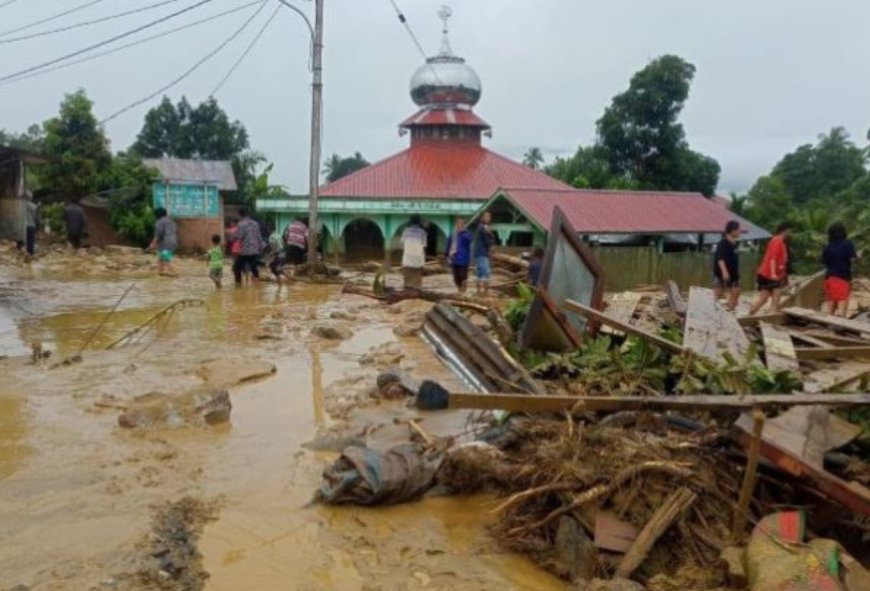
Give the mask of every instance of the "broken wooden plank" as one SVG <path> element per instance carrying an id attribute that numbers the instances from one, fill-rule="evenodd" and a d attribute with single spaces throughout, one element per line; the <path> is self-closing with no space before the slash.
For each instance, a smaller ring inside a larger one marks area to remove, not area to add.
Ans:
<path id="1" fill-rule="evenodd" d="M 870 345 L 862 346 L 833 346 L 825 348 L 796 348 L 794 351 L 798 359 L 816 361 L 840 359 L 863 359 L 870 358 Z"/>
<path id="2" fill-rule="evenodd" d="M 783 313 L 788 317 L 830 327 L 831 328 L 843 330 L 860 334 L 870 334 L 870 323 L 844 318 L 813 310 L 801 308 L 792 308 L 784 308 Z"/>
<path id="3" fill-rule="evenodd" d="M 764 438 L 819 469 L 823 469 L 825 453 L 847 444 L 860 434 L 862 428 L 831 413 L 828 408 L 820 405 L 793 407 L 765 424 L 763 432 Z M 735 424 L 746 433 L 752 428 L 753 421 L 749 414 L 743 413 Z"/>
<path id="4" fill-rule="evenodd" d="M 789 330 L 789 333 L 793 340 L 802 342 L 818 348 L 830 348 L 832 345 L 825 341 L 817 338 L 805 331 Z"/>
<path id="5" fill-rule="evenodd" d="M 615 320 L 624 324 L 630 324 L 636 309 L 644 295 L 636 292 L 624 292 L 616 294 L 607 302 L 606 313 Z"/>
<path id="6" fill-rule="evenodd" d="M 755 408 L 752 413 L 752 435 L 744 478 L 741 486 L 737 508 L 733 516 L 731 536 L 732 542 L 736 543 L 742 538 L 748 516 L 750 502 L 756 485 L 757 469 L 764 425 L 766 418 L 762 410 Z"/>
<path id="7" fill-rule="evenodd" d="M 625 323 L 620 322 L 601 312 L 588 306 L 572 300 L 567 300 L 563 303 L 565 308 L 616 329 L 626 334 L 636 336 L 653 344 L 669 352 L 679 354 L 683 353 L 686 350 L 678 344 L 659 336 Z"/>
<path id="8" fill-rule="evenodd" d="M 687 303 L 679 289 L 678 285 L 672 280 L 668 280 L 665 285 L 669 306 L 678 316 L 685 316 L 688 309 Z"/>
<path id="9" fill-rule="evenodd" d="M 650 520 L 644 527 L 631 547 L 625 555 L 616 570 L 615 578 L 629 578 L 632 574 L 642 563 L 660 537 L 697 499 L 697 494 L 685 487 L 682 487 L 672 493 L 656 511 Z"/>
<path id="10" fill-rule="evenodd" d="M 870 517 L 870 490 L 856 482 L 849 483 L 824 470 L 814 466 L 798 455 L 785 449 L 762 435 L 761 446 L 761 456 L 780 469 L 794 476 L 808 480 L 821 492 L 858 514 Z M 740 426 L 739 431 L 739 438 L 744 447 L 749 445 L 751 436 Z"/>
<path id="11" fill-rule="evenodd" d="M 824 284 L 826 271 L 822 270 L 798 283 L 792 283 L 785 288 L 780 303 L 781 307 L 799 307 L 816 310 L 820 308 L 824 300 Z"/>
<path id="12" fill-rule="evenodd" d="M 612 513 L 605 511 L 599 511 L 596 516 L 594 535 L 594 543 L 597 548 L 622 553 L 626 553 L 632 546 L 637 537 L 639 532 L 638 528 L 630 523 L 620 519 Z"/>
<path id="13" fill-rule="evenodd" d="M 814 339 L 818 342 L 822 342 L 829 346 L 861 346 L 870 345 L 867 339 L 863 339 L 859 338 L 840 335 L 826 330 L 811 329 L 803 331 L 801 334 Z"/>
<path id="14" fill-rule="evenodd" d="M 764 346 L 766 364 L 768 368 L 774 371 L 786 371 L 799 372 L 799 362 L 795 352 L 795 348 L 790 335 L 786 330 L 763 321 L 760 325 Z"/>
<path id="15" fill-rule="evenodd" d="M 693 286 L 690 290 L 683 342 L 683 345 L 699 355 L 718 362 L 725 361 L 728 354 L 737 360 L 744 360 L 750 347 L 749 341 L 735 316 L 716 301 L 712 290 Z"/>
<path id="16" fill-rule="evenodd" d="M 811 373 L 803 378 L 804 390 L 809 393 L 817 393 L 826 392 L 847 386 L 861 380 L 866 376 L 870 375 L 870 366 L 867 362 L 851 360 L 839 363 L 834 367 L 822 369 Z"/>
<path id="17" fill-rule="evenodd" d="M 850 407 L 859 406 L 870 406 L 870 394 L 805 394 L 751 395 L 744 396 L 724 395 L 643 396 L 586 397 L 564 396 L 549 396 L 495 393 L 491 394 L 463 393 L 450 393 L 449 408 L 457 408 L 536 413 L 602 411 L 614 412 L 624 410 L 660 410 L 693 411 L 735 410 L 784 406 L 821 405 Z"/>
<path id="18" fill-rule="evenodd" d="M 786 318 L 785 314 L 778 312 L 780 313 L 763 314 L 748 316 L 742 316 L 737 319 L 739 324 L 742 326 L 750 326 L 764 322 L 771 324 L 783 324 Z"/>

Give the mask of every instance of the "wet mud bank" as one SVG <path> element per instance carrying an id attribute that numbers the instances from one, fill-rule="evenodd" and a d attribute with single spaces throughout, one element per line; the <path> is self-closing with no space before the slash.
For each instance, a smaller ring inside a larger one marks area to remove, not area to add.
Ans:
<path id="1" fill-rule="evenodd" d="M 390 308 L 358 296 L 341 295 L 336 285 L 292 284 L 213 290 L 198 261 L 182 261 L 177 279 L 153 277 L 152 260 L 132 252 L 73 256 L 59 253 L 25 266 L 0 259 L 0 402 L 0 570 L 4 575 L 0 590 L 22 585 L 31 590 L 144 589 L 282 590 L 291 589 L 565 589 L 564 584 L 533 566 L 527 559 L 497 551 L 485 532 L 493 500 L 487 497 L 432 498 L 413 505 L 371 510 L 309 506 L 310 497 L 343 443 L 352 439 L 383 447 L 408 436 L 408 420 L 420 417 L 401 402 L 377 398 L 376 376 L 393 365 L 455 385 L 455 379 L 419 339 L 410 335 L 430 304 L 407 301 Z M 204 388 L 226 390 L 231 407 L 227 421 L 162 421 L 122 427 L 118 420 L 146 396 L 176 397 Z M 110 350 L 105 348 L 183 298 L 201 299 L 204 305 L 181 310 L 162 321 L 145 338 Z M 426 417 L 424 425 L 434 433 L 460 430 L 466 417 L 445 413 Z M 326 338 L 311 329 L 320 324 L 338 327 L 340 339 Z M 33 363 L 29 353 L 35 341 L 52 356 Z M 81 352 L 81 362 L 57 363 Z"/>

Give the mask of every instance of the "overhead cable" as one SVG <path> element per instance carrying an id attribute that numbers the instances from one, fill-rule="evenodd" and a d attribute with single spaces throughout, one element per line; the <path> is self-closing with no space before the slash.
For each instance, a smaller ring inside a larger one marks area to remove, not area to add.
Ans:
<path id="1" fill-rule="evenodd" d="M 155 9 L 165 5 L 180 1 L 178 0 L 162 0 L 162 1 L 142 7 L 106 16 L 69 25 L 62 27 L 44 31 L 40 31 L 21 36 L 9 38 L 0 38 L 0 44 L 6 44 L 45 36 L 68 31 L 109 21 L 135 14 Z"/>
<path id="2" fill-rule="evenodd" d="M 34 27 L 63 17 L 85 9 L 91 6 L 101 3 L 106 0 L 90 0 L 90 1 L 54 15 L 15 28 L 0 32 L 0 37 L 4 37 L 10 34 L 26 30 Z"/>
<path id="3" fill-rule="evenodd" d="M 98 58 L 114 54 L 126 49 L 141 45 L 151 41 L 165 37 L 175 33 L 195 27 L 243 10 L 257 4 L 263 0 L 253 0 L 239 6 L 193 22 L 135 41 L 77 59 L 39 70 L 13 79 L 0 82 L 0 86 L 14 83 L 60 70 L 79 64 L 91 61 Z"/>
<path id="4" fill-rule="evenodd" d="M 149 101 L 168 90 L 182 81 L 213 57 L 240 35 L 263 9 L 265 7 L 267 0 L 262 0 L 258 9 L 235 31 L 226 39 L 214 49 L 202 58 L 182 74 L 170 82 L 147 96 L 133 102 L 100 121 L 100 124 L 104 124 L 133 109 Z"/>
<path id="5" fill-rule="evenodd" d="M 406 18 L 399 8 L 394 0 L 389 0 L 396 12 L 399 20 L 403 25 L 407 31 L 422 57 L 426 60 L 428 57 L 420 42 L 411 28 Z"/>
<path id="6" fill-rule="evenodd" d="M 29 73 L 70 59 L 104 46 L 152 27 L 188 12 L 214 0 L 199 0 L 198 2 L 183 9 L 170 14 L 100 42 L 65 55 L 39 64 L 11 74 L 0 77 L 0 82 L 21 76 Z"/>
<path id="7" fill-rule="evenodd" d="M 1 9 L 12 4 L 18 0 L 7 0 L 7 1 L 0 3 L 0 9 Z"/>
<path id="8" fill-rule="evenodd" d="M 266 30 L 275 18 L 281 9 L 280 3 L 268 19 L 261 28 L 254 38 L 222 79 L 211 92 L 209 96 L 214 96 L 221 89 L 238 67 L 245 59 L 259 41 Z"/>

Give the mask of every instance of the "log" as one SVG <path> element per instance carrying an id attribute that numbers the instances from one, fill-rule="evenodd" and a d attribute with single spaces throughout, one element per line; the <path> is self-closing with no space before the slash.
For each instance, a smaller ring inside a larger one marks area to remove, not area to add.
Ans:
<path id="1" fill-rule="evenodd" d="M 615 574 L 615 578 L 628 579 L 643 562 L 659 538 L 697 499 L 697 495 L 686 487 L 681 487 L 667 498 L 644 527 L 620 563 Z"/>
<path id="2" fill-rule="evenodd" d="M 628 410 L 719 411 L 731 411 L 761 408 L 820 405 L 849 407 L 870 406 L 870 394 L 780 394 L 739 396 L 731 395 L 694 395 L 672 396 L 609 396 L 591 397 L 557 396 L 495 393 L 491 394 L 464 393 L 450 393 L 449 408 L 489 410 L 503 410 L 512 412 L 553 413 L 596 411 L 614 412 Z"/>
<path id="3" fill-rule="evenodd" d="M 589 307 L 581 303 L 571 300 L 566 300 L 564 304 L 564 308 L 576 313 L 592 319 L 626 334 L 632 335 L 647 341 L 661 348 L 666 351 L 677 354 L 682 354 L 686 349 L 678 344 L 653 334 L 629 324 L 623 323 L 599 311 Z"/>
<path id="4" fill-rule="evenodd" d="M 490 256 L 492 263 L 498 263 L 518 269 L 527 270 L 529 266 L 528 262 L 519 257 L 512 256 L 504 253 L 492 252 Z"/>

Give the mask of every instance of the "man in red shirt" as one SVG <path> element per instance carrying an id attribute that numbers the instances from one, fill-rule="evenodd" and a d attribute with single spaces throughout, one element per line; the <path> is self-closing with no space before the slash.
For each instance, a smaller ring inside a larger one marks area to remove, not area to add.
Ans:
<path id="1" fill-rule="evenodd" d="M 778 313 L 779 309 L 781 293 L 787 282 L 788 250 L 786 241 L 790 233 L 791 225 L 787 222 L 783 222 L 778 227 L 775 235 L 769 242 L 762 261 L 757 273 L 757 281 L 758 297 L 750 309 L 750 315 L 755 315 L 770 299 L 771 303 L 771 313 Z"/>

